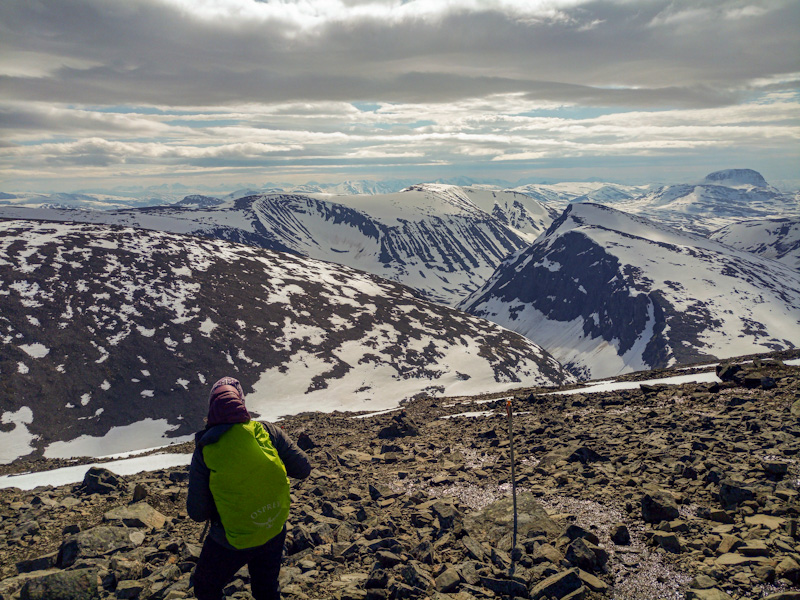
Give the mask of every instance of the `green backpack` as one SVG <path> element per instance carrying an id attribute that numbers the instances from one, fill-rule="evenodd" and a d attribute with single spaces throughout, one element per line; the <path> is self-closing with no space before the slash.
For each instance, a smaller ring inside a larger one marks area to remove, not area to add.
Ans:
<path id="1" fill-rule="evenodd" d="M 272 443 L 268 434 L 259 422 L 252 420 L 246 423 L 235 424 L 221 436 L 218 441 L 203 448 L 203 457 L 210 472 L 210 489 L 228 541 L 234 548 L 241 549 L 256 547 L 265 543 L 281 532 L 288 517 L 290 504 L 290 489 L 285 467 Z"/>

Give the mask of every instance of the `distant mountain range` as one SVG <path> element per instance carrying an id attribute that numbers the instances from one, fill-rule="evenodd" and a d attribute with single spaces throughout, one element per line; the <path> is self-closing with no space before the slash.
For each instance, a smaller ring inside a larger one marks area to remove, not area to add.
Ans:
<path id="1" fill-rule="evenodd" d="M 101 223 L 207 236 L 288 252 L 346 265 L 412 286 L 430 299 L 454 305 L 480 286 L 507 255 L 526 246 L 545 230 L 558 213 L 523 194 L 427 183 L 393 194 L 344 196 L 281 194 L 263 194 L 222 201 L 203 196 L 187 196 L 181 203 L 167 206 L 111 211 L 78 211 L 0 207 L 0 216 Z"/>
<path id="2" fill-rule="evenodd" d="M 72 373 L 97 363 L 107 375 L 93 376 L 91 396 L 113 401 L 102 387 L 108 385 L 123 398 L 98 422 L 104 431 L 144 418 L 135 400 L 177 393 L 179 414 L 195 420 L 199 377 L 176 375 L 193 367 L 207 379 L 219 365 L 232 365 L 254 386 L 267 371 L 289 388 L 298 406 L 332 406 L 323 390 L 363 400 L 366 406 L 388 406 L 407 394 L 481 388 L 483 382 L 558 381 L 569 377 L 539 347 L 562 362 L 571 374 L 586 378 L 792 347 L 800 341 L 800 213 L 797 196 L 778 192 L 753 170 L 735 169 L 710 174 L 693 184 L 633 186 L 596 182 L 529 184 L 510 191 L 483 185 L 418 184 L 388 193 L 351 194 L 275 192 L 225 196 L 186 193 L 158 206 L 105 210 L 26 206 L 26 197 L 0 200 L 0 220 L 6 241 L 0 252 L 0 375 L 14 377 L 14 390 L 61 398 L 48 409 L 91 405 L 80 381 L 64 379 L 59 368 Z M 29 424 L 17 397 L 0 389 L 3 437 L 11 422 Z M 81 407 L 65 437 L 95 432 L 94 415 Z M 154 411 L 157 433 L 180 426 L 170 409 L 144 404 Z M 41 446 L 59 442 L 54 419 L 39 416 Z M 504 333 L 476 317 L 489 319 L 530 339 Z M 221 332 L 235 340 L 206 347 Z M 404 317 L 391 306 L 419 307 Z M 202 322 L 218 334 L 196 333 Z M 297 364 L 284 361 L 286 353 L 299 357 Z M 137 365 L 139 355 L 156 368 Z M 119 392 L 132 382 L 131 394 Z"/>
<path id="3" fill-rule="evenodd" d="M 536 341 L 566 366 L 584 378 L 606 377 L 628 371 L 678 365 L 704 360 L 794 347 L 800 339 L 800 274 L 781 263 L 727 246 L 695 234 L 679 231 L 601 205 L 582 203 L 570 205 L 541 238 L 503 263 L 485 285 L 459 306 L 470 313 L 494 321 Z"/>
<path id="4" fill-rule="evenodd" d="M 334 264 L 223 241 L 115 226 L 9 220 L 0 221 L 0 369 L 3 385 L 0 394 L 0 463 L 34 452 L 53 457 L 102 453 L 102 436 L 130 439 L 131 449 L 156 446 L 203 427 L 209 387 L 217 377 L 231 374 L 243 382 L 250 411 L 268 419 L 309 410 L 378 410 L 397 406 L 402 399 L 417 396 L 499 391 L 522 385 L 553 385 L 573 380 L 551 356 L 527 339 L 482 319 L 421 299 L 409 288 Z"/>

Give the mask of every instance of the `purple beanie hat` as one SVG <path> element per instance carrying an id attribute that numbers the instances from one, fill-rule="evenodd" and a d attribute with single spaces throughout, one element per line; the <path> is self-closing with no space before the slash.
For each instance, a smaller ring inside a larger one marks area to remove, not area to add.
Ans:
<path id="1" fill-rule="evenodd" d="M 239 381 L 230 377 L 223 377 L 212 386 L 209 401 L 209 409 L 207 422 L 209 426 L 221 424 L 243 423 L 250 421 L 250 416 L 244 404 L 244 393 Z"/>

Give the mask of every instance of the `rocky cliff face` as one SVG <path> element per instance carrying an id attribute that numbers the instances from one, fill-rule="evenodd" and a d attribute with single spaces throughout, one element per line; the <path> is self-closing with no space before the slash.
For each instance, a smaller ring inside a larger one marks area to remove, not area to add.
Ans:
<path id="1" fill-rule="evenodd" d="M 0 451 L 3 462 L 35 451 L 49 456 L 94 455 L 158 445 L 202 427 L 209 385 L 224 374 L 240 378 L 248 395 L 248 406 L 267 419 L 305 410 L 387 408 L 418 394 L 457 393 L 458 389 L 502 389 L 526 383 L 557 384 L 569 378 L 555 360 L 530 341 L 478 318 L 423 300 L 410 288 L 332 264 L 218 240 L 109 226 L 0 220 L 0 370 L 2 374 Z"/>
<path id="2" fill-rule="evenodd" d="M 681 233 L 606 207 L 584 203 L 570 206 L 539 240 L 501 265 L 485 286 L 461 304 L 466 311 L 489 319 L 535 340 L 564 364 L 583 376 L 601 377 L 627 371 L 689 363 L 700 359 L 792 347 L 800 337 L 800 279 L 795 272 L 776 262 L 730 248 L 695 235 Z"/>

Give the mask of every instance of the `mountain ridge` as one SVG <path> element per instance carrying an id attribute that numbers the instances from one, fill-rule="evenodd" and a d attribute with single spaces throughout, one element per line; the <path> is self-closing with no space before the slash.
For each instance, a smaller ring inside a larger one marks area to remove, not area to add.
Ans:
<path id="1" fill-rule="evenodd" d="M 532 246 L 507 259 L 481 289 L 460 304 L 460 308 L 510 328 L 538 342 L 564 364 L 583 377 L 597 377 L 646 368 L 742 354 L 752 351 L 795 347 L 792 339 L 800 339 L 800 277 L 782 264 L 722 245 L 699 235 L 677 231 L 599 204 L 572 204 Z"/>

